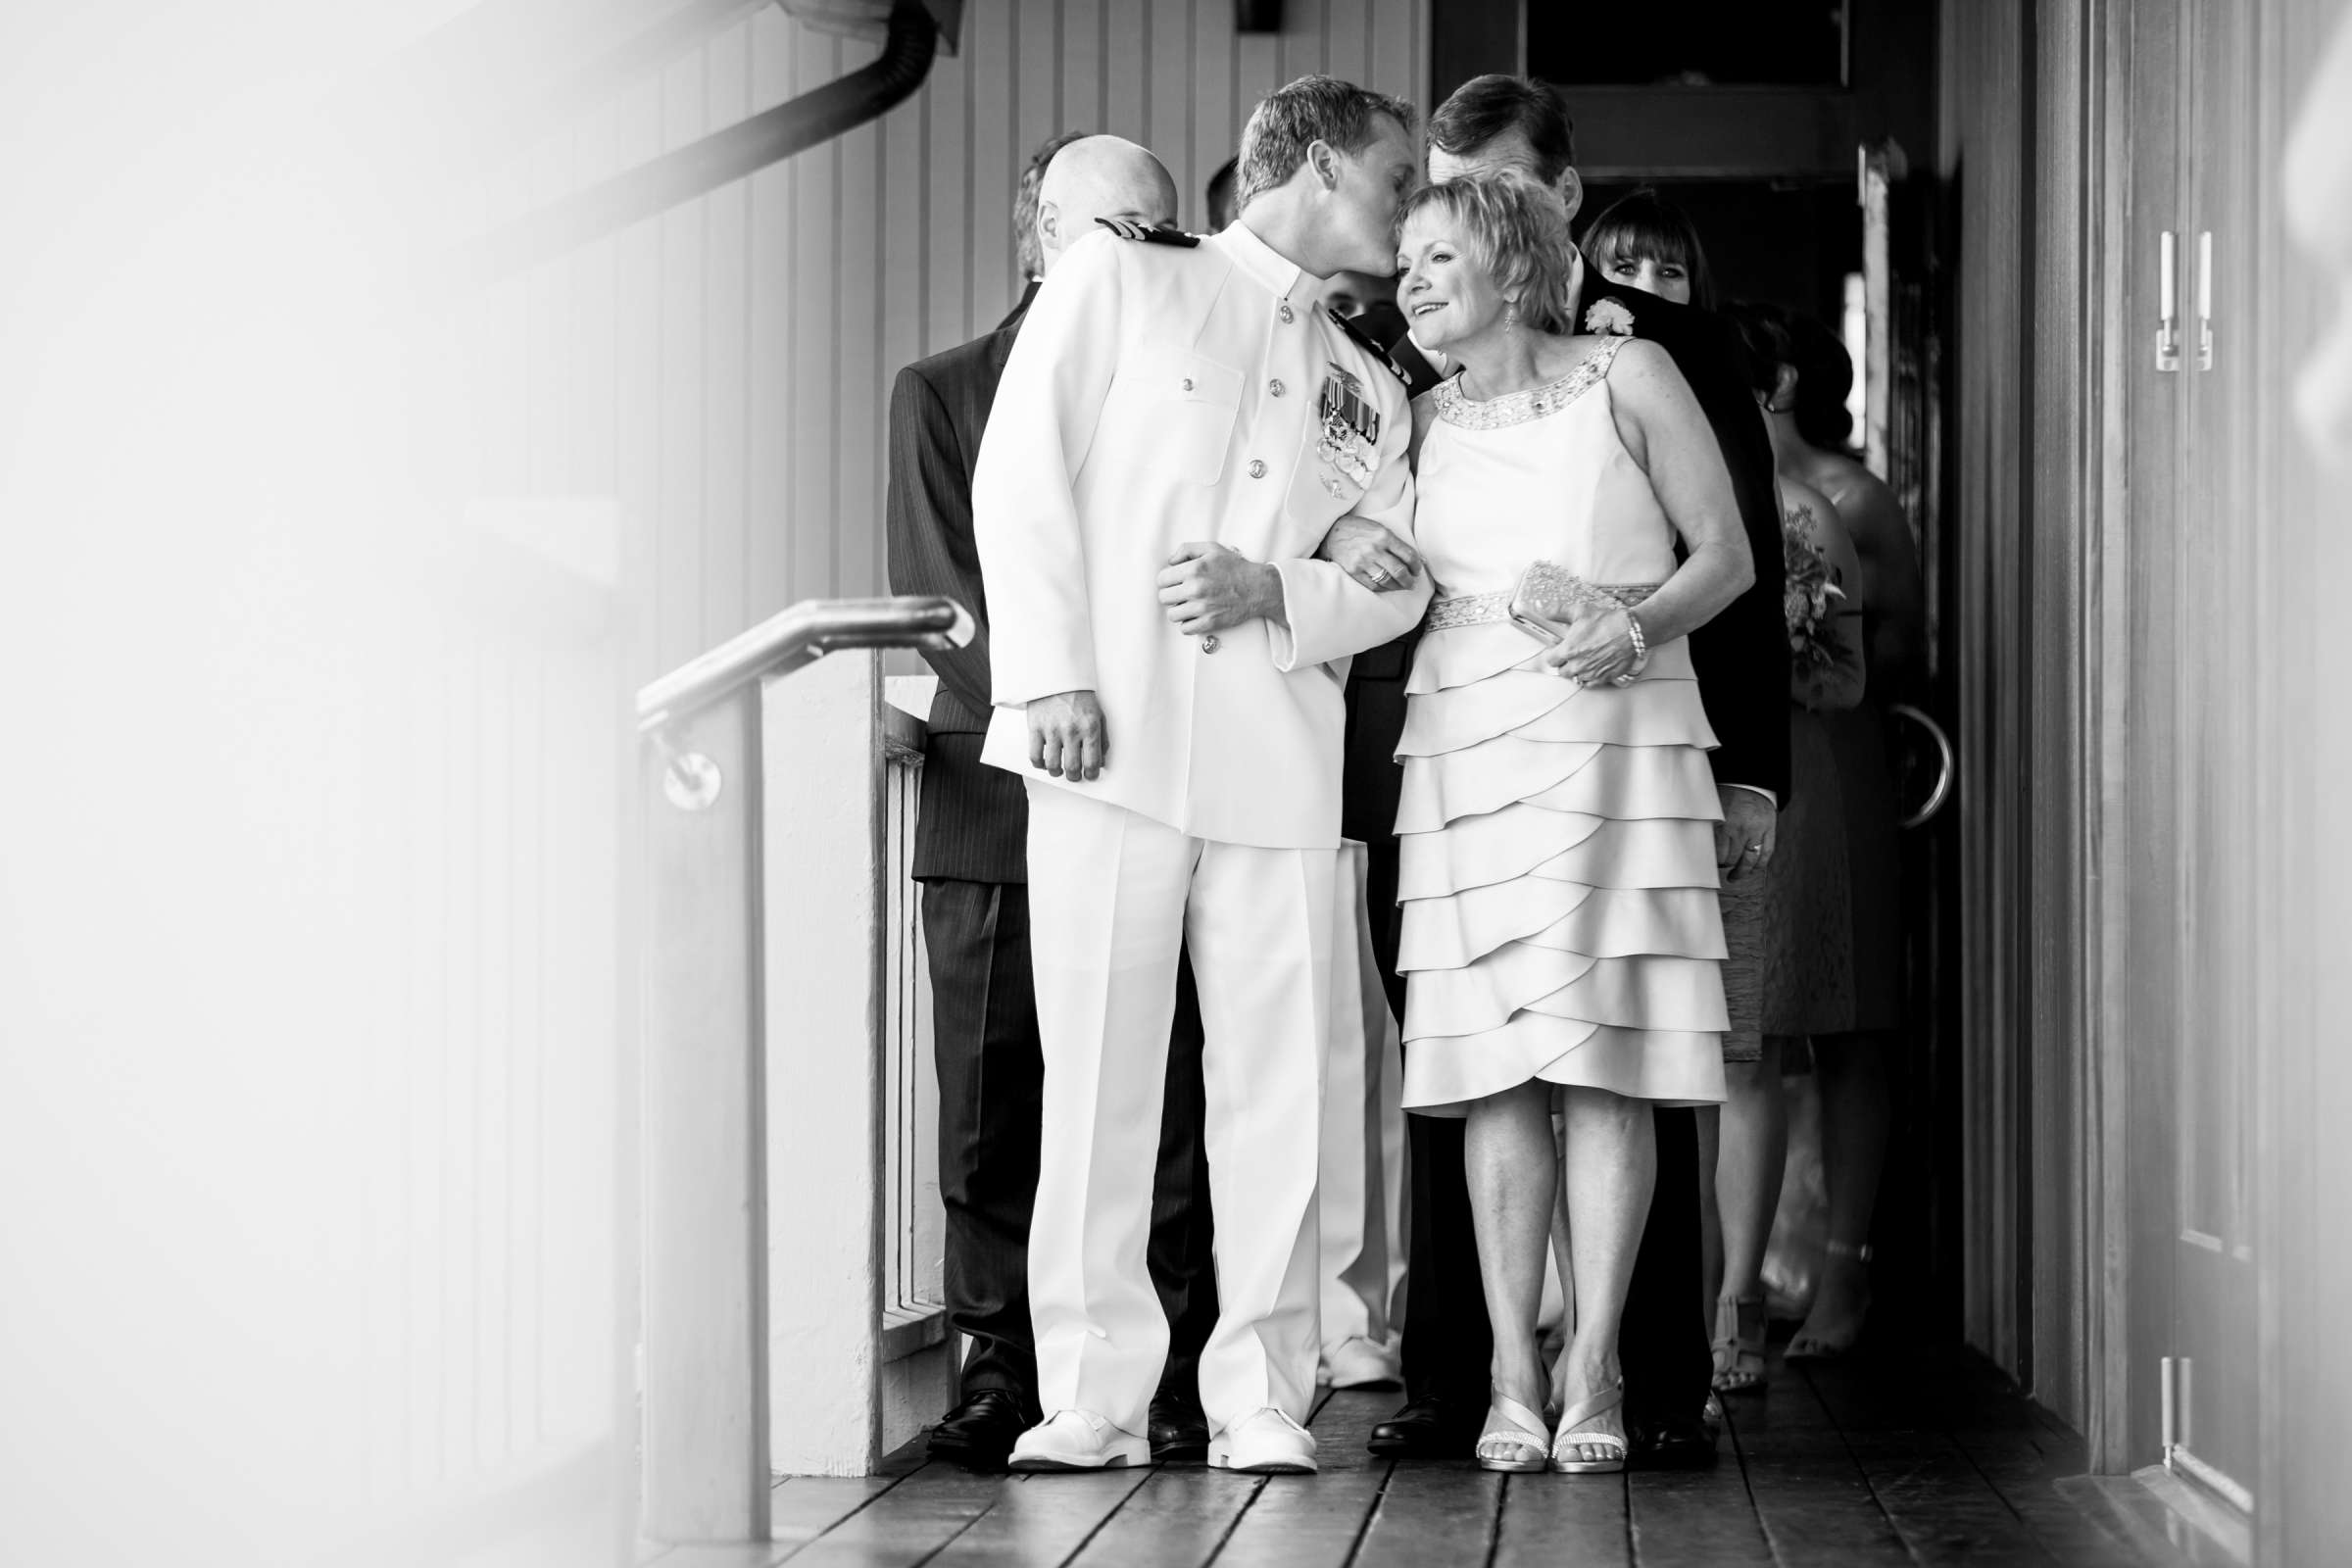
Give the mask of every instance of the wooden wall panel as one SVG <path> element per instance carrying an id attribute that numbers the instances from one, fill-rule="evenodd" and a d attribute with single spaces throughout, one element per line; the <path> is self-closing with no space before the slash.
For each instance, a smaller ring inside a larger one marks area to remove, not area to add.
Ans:
<path id="1" fill-rule="evenodd" d="M 801 598 L 883 592 L 881 520 L 887 395 L 899 367 L 993 328 L 1020 294 L 1009 211 L 1018 173 L 1036 143 L 1066 128 L 1111 130 L 1152 144 L 1178 182 L 1181 222 L 1205 227 L 1205 186 L 1261 93 L 1301 72 L 1329 70 L 1424 104 L 1430 0 L 1298 0 L 1283 34 L 1239 36 L 1221 0 L 990 0 L 967 7 L 959 55 L 938 59 L 923 89 L 881 121 L 543 267 L 498 292 L 476 395 L 483 411 L 468 486 L 474 495 L 614 496 L 645 542 L 630 578 L 640 622 L 632 673 L 648 678 Z M 553 199 L 841 76 L 874 58 L 873 44 L 824 33 L 766 6 L 681 54 L 540 149 L 527 174 L 489 183 L 484 206 L 509 213 Z"/>
<path id="2" fill-rule="evenodd" d="M 702 413 L 704 546 L 702 624 L 748 624 L 751 618 L 748 494 L 751 186 L 739 181 L 704 202 Z M 742 119 L 750 100 L 752 47 L 749 29 L 737 27 L 716 38 L 705 57 L 704 102 L 708 123 L 726 123 Z"/>
<path id="3" fill-rule="evenodd" d="M 841 212 L 839 180 L 841 146 L 837 140 L 793 159 L 789 231 L 784 253 L 760 259 L 789 302 L 792 339 L 790 359 L 784 367 L 760 367 L 761 372 L 786 376 L 787 534 L 793 569 L 786 586 L 788 601 L 836 593 L 840 534 L 837 486 L 840 350 L 842 346 L 837 237 Z M 844 51 L 839 39 L 796 29 L 790 77 L 794 93 L 808 92 L 840 75 Z M 738 628 L 706 627 L 699 645 L 707 648 Z M 762 517 L 760 526 L 775 526 L 774 520 Z"/>
<path id="4" fill-rule="evenodd" d="M 700 650 L 696 632 L 704 623 L 705 456 L 700 438 L 705 400 L 702 366 L 708 322 L 704 270 L 704 226 L 711 201 L 677 207 L 650 220 L 659 233 L 657 261 L 662 281 L 660 294 L 649 304 L 656 314 L 658 357 L 649 373 L 657 391 L 656 499 L 662 525 L 653 534 L 657 572 L 654 600 L 658 664 L 665 667 L 684 662 Z M 663 150 L 686 146 L 705 131 L 704 60 L 698 53 L 673 62 L 661 77 L 661 133 Z"/>
<path id="5" fill-rule="evenodd" d="M 1107 70 L 1104 10 L 1103 6 L 1064 6 L 1060 13 L 1059 62 L 1060 77 L 1056 120 L 1071 124 L 1102 125 L 1105 120 L 1103 89 Z"/>
<path id="6" fill-rule="evenodd" d="M 1209 170 L 1195 172 L 1189 166 L 1196 121 L 1194 96 L 1203 54 L 1215 65 L 1213 47 L 1200 47 L 1195 22 L 1208 22 L 1197 13 L 1216 6 L 1201 7 L 1199 0 L 1157 0 L 1146 8 L 1150 33 L 1145 46 L 1152 74 L 1146 117 L 1138 139 L 1158 152 L 1176 176 L 1183 221 L 1194 227 L 1205 226 L 1202 191 Z M 1215 20 L 1222 22 L 1231 15 L 1226 7 Z"/>
<path id="7" fill-rule="evenodd" d="M 1149 0 L 1104 0 L 1100 7 L 1104 19 L 1105 46 L 1105 113 L 1098 127 L 1102 130 L 1139 140 L 1148 138 L 1149 102 L 1152 77 L 1150 60 Z M 1186 187 L 1179 171 L 1179 192 Z"/>
<path id="8" fill-rule="evenodd" d="M 964 227 L 966 322 L 948 342 L 960 341 L 988 328 L 1017 295 L 1009 205 L 1027 148 L 1018 145 L 1014 92 L 1016 66 L 1013 7 L 1001 3 L 966 9 L 964 55 L 953 63 L 943 60 L 934 65 L 934 74 L 951 68 L 968 70 L 966 141 L 968 205 Z"/>

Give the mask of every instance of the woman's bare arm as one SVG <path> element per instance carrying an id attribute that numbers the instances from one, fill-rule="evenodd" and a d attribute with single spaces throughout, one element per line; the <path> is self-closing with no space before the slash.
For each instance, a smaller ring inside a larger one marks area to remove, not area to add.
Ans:
<path id="1" fill-rule="evenodd" d="M 1669 520 L 1685 546 L 1686 559 L 1671 578 L 1640 608 L 1643 630 L 1652 644 L 1675 640 L 1703 625 L 1755 582 L 1754 565 L 1728 473 L 1710 423 L 1665 349 L 1638 339 L 1620 350 L 1607 377 L 1619 431 L 1633 457 L 1643 467 Z"/>
<path id="2" fill-rule="evenodd" d="M 1754 583 L 1754 564 L 1728 473 L 1713 429 L 1669 355 L 1656 345 L 1635 339 L 1619 350 L 1607 377 L 1618 429 L 1631 455 L 1643 468 L 1687 553 L 1676 572 L 1637 610 L 1645 647 L 1656 647 L 1685 636 L 1716 615 Z M 1617 679 L 1631 671 L 1637 659 L 1628 614 L 1586 614 L 1569 623 L 1562 640 L 1542 657 L 1553 672 L 1590 684 Z"/>

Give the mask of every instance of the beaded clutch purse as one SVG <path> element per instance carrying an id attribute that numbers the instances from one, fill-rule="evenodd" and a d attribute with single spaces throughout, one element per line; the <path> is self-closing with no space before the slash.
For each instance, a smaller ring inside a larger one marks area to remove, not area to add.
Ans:
<path id="1" fill-rule="evenodd" d="M 1559 643 L 1563 635 L 1562 627 L 1592 607 L 1629 608 L 1646 598 L 1654 585 L 1619 586 L 1589 583 L 1558 563 L 1539 560 L 1530 564 L 1519 576 L 1508 599 L 1507 610 L 1511 622 L 1547 645 Z"/>

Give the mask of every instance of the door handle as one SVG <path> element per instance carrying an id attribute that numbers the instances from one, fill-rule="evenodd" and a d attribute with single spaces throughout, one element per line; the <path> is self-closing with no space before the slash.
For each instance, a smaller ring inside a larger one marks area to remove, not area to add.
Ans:
<path id="1" fill-rule="evenodd" d="M 2199 233 L 2197 307 L 2198 320 L 2197 368 L 2208 371 L 2214 366 L 2213 298 L 2213 233 L 2208 230 Z"/>
<path id="2" fill-rule="evenodd" d="M 1935 817 L 1947 802 L 1952 790 L 1956 765 L 1956 755 L 1952 744 L 1942 726 L 1926 711 L 1908 703 L 1898 703 L 1889 706 L 1889 713 L 1913 720 L 1924 728 L 1936 745 L 1939 759 L 1939 770 L 1936 782 L 1927 801 L 1901 822 L 1901 826 L 1907 829 L 1920 827 Z"/>
<path id="3" fill-rule="evenodd" d="M 2160 234 L 2158 306 L 2159 319 L 2155 347 L 2155 368 L 2162 372 L 2177 372 L 2180 368 L 2178 267 L 2178 233 L 2169 229 Z"/>

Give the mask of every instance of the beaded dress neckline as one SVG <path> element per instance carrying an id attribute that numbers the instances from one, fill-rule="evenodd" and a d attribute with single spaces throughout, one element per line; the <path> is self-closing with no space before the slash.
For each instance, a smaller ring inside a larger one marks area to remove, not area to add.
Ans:
<path id="1" fill-rule="evenodd" d="M 1461 376 L 1457 374 L 1441 383 L 1434 391 L 1440 419 L 1459 427 L 1484 430 L 1507 427 L 1544 417 L 1570 405 L 1604 377 L 1619 348 L 1630 338 L 1613 337 L 1562 375 L 1542 385 L 1485 400 L 1472 398 L 1460 388 Z"/>

